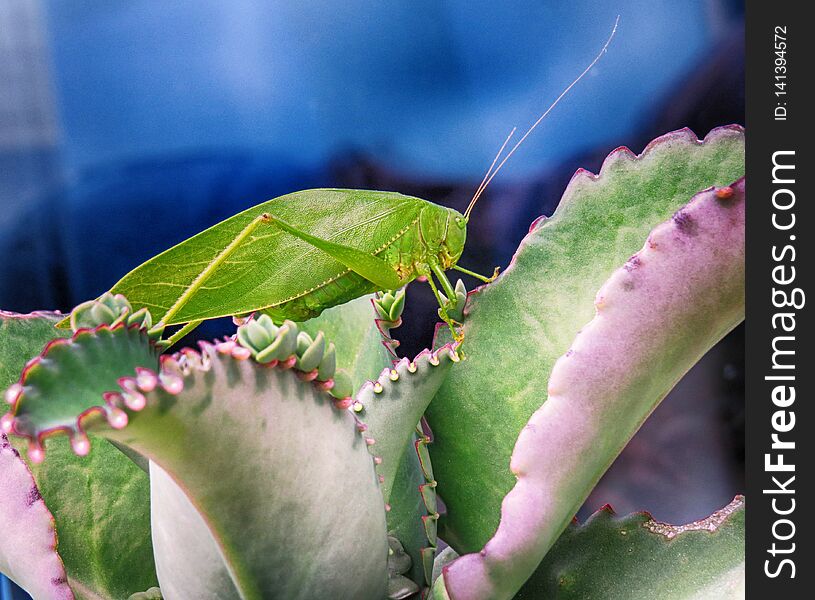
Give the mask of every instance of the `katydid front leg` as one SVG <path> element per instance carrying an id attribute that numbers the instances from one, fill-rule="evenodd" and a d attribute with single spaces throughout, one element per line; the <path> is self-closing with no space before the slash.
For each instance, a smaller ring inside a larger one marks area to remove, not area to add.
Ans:
<path id="1" fill-rule="evenodd" d="M 492 283 L 497 277 L 500 271 L 500 267 L 495 267 L 492 277 L 487 277 L 454 264 L 451 268 L 480 280 L 485 283 Z"/>
<path id="2" fill-rule="evenodd" d="M 430 263 L 428 272 L 421 272 L 426 278 L 440 307 L 439 315 L 449 327 L 455 342 L 463 342 L 464 336 L 456 330 L 456 325 L 462 325 L 450 317 L 447 311 L 448 305 L 456 302 L 456 298 L 455 291 L 445 273 L 437 263 Z M 435 274 L 448 298 L 448 302 L 445 302 L 440 293 L 433 280 L 433 274 Z"/>

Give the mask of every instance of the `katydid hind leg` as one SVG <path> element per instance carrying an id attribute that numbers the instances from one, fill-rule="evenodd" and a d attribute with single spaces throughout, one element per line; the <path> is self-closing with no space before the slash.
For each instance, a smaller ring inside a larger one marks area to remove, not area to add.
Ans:
<path id="1" fill-rule="evenodd" d="M 266 215 L 260 215 L 247 224 L 236 236 L 201 272 L 176 300 L 161 318 L 154 328 L 156 329 L 173 323 L 172 319 L 201 288 L 218 269 L 237 249 L 261 223 L 269 221 Z"/>
<path id="2" fill-rule="evenodd" d="M 303 231 L 268 213 L 263 215 L 288 233 L 306 242 L 327 254 L 361 276 L 378 286 L 383 290 L 395 290 L 402 286 L 405 282 L 401 280 L 396 272 L 383 260 L 373 255 L 348 246 L 318 237 Z"/>

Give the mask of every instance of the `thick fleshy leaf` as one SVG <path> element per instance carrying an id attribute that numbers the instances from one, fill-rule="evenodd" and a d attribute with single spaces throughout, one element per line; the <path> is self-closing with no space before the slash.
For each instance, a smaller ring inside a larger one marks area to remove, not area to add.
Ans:
<path id="1" fill-rule="evenodd" d="M 315 337 L 322 330 L 326 338 L 336 346 L 337 368 L 346 371 L 351 377 L 354 392 L 359 390 L 366 381 L 376 378 L 390 363 L 391 356 L 381 342 L 381 337 L 375 321 L 375 313 L 371 303 L 372 296 L 365 296 L 342 305 L 325 310 L 320 316 L 299 324 L 300 328 Z"/>
<path id="2" fill-rule="evenodd" d="M 436 540 L 428 538 L 428 522 L 434 523 L 438 517 L 435 504 L 435 481 L 427 479 L 425 471 L 431 472 L 425 448 L 428 440 L 424 433 L 413 434 L 417 422 L 448 372 L 452 357 L 443 351 L 431 359 L 430 353 L 421 353 L 413 363 L 416 373 L 411 372 L 411 364 L 404 360 L 395 362 L 397 380 L 393 382 L 390 365 L 396 345 L 387 332 L 399 324 L 405 297 L 404 290 L 396 294 L 385 294 L 372 304 L 371 297 L 364 297 L 325 311 L 319 316 L 299 325 L 314 337 L 320 330 L 336 345 L 337 367 L 350 372 L 360 403 L 354 405 L 368 428 L 369 437 L 377 441 L 371 450 L 381 462 L 377 469 L 383 480 L 383 492 L 390 507 L 387 516 L 388 531 L 399 540 L 412 562 L 408 576 L 422 588 L 430 583 L 429 577 Z M 424 469 L 417 453 L 417 442 L 422 450 L 425 465 Z"/>
<path id="3" fill-rule="evenodd" d="M 37 312 L 26 314 L 22 314 L 0 310 L 0 389 L 5 390 L 19 378 L 22 368 L 28 359 L 39 354 L 45 344 L 52 339 L 59 337 L 70 337 L 70 331 L 56 329 L 56 323 L 65 315 L 55 312 Z M 0 397 L 0 410 L 5 408 L 4 398 Z"/>
<path id="4" fill-rule="evenodd" d="M 433 352 L 425 350 L 413 360 L 403 359 L 383 371 L 377 379 L 364 384 L 356 395 L 352 409 L 358 413 L 368 428 L 368 437 L 376 441 L 371 450 L 377 459 L 377 471 L 383 478 L 382 491 L 385 501 L 389 502 L 395 475 L 419 421 L 428 405 L 454 364 L 460 361 L 454 345 L 446 345 Z"/>
<path id="5" fill-rule="evenodd" d="M 71 437 L 77 454 L 87 453 L 89 447 L 82 422 L 93 420 L 101 415 L 113 420 L 117 414 L 112 403 L 99 403 L 109 392 L 119 389 L 119 378 L 135 375 L 139 370 L 156 370 L 159 360 L 159 352 L 145 330 L 120 324 L 114 327 L 102 325 L 94 329 L 79 329 L 70 339 L 58 338 L 48 343 L 40 354 L 27 363 L 18 382 L 8 389 L 6 401 L 14 400 L 12 410 L 5 418 L 4 426 L 8 427 L 8 418 L 13 415 L 15 432 L 30 438 L 32 445 L 28 456 L 35 462 L 41 462 L 42 444 L 46 437 L 58 432 L 67 432 Z M 124 390 L 123 400 L 129 406 L 141 406 L 143 398 L 137 389 Z"/>
<path id="6" fill-rule="evenodd" d="M 433 503 L 428 507 L 425 496 L 432 493 L 435 501 L 435 481 L 428 481 L 423 471 L 415 444 L 423 439 L 416 435 L 411 441 L 410 447 L 404 452 L 394 480 L 389 503 L 391 508 L 387 515 L 388 532 L 398 539 L 411 559 L 411 566 L 408 576 L 421 587 L 429 586 L 431 572 L 426 571 L 428 559 L 432 565 L 432 558 L 435 553 L 437 539 L 429 540 L 425 521 L 429 519 L 438 520 L 437 508 Z M 421 492 L 426 489 L 425 495 Z"/>
<path id="7" fill-rule="evenodd" d="M 124 597 L 157 584 L 150 537 L 149 484 L 147 475 L 104 439 L 94 437 L 91 451 L 87 457 L 79 457 L 74 454 L 66 438 L 47 440 L 48 461 L 42 464 L 28 463 L 45 503 L 55 518 L 59 544 L 58 550 L 64 562 L 68 580 L 77 598 Z M 0 328 L 0 384 L 4 390 L 17 380 L 28 359 L 38 354 L 52 338 L 70 336 L 70 331 L 54 328 L 55 323 L 62 317 L 57 313 L 42 313 L 23 315 L 3 312 Z M 26 449 L 23 440 L 11 440 L 21 452 Z"/>
<path id="8" fill-rule="evenodd" d="M 334 408 L 335 400 L 323 391 L 327 382 L 309 381 L 317 371 L 302 372 L 293 370 L 299 355 L 262 365 L 251 359 L 249 350 L 230 341 L 213 346 L 205 343 L 200 354 L 189 350 L 163 358 L 159 373 L 144 370 L 118 381 L 121 389 L 80 410 L 86 414 L 108 413 L 109 422 L 94 417 L 83 421 L 83 425 L 129 447 L 157 464 L 184 492 L 209 529 L 237 591 L 244 598 L 382 597 L 387 583 L 385 509 L 366 441 L 351 413 Z M 44 411 L 35 406 L 46 396 L 30 385 L 17 402 L 15 430 L 36 437 L 57 410 Z M 202 566 L 194 563 L 194 556 L 176 544 L 171 548 L 156 547 L 156 557 L 171 555 L 180 560 L 170 572 L 159 565 L 161 588 L 174 590 L 173 577 L 188 577 Z M 116 328 L 87 333 L 103 339 L 129 337 L 129 329 Z M 65 363 L 82 362 L 87 346 L 67 345 L 76 352 Z M 154 543 L 173 542 L 173 536 L 156 537 Z M 293 331 L 281 327 L 279 340 Z M 67 399 L 65 403 L 75 408 L 76 399 Z M 121 412 L 110 417 L 112 407 Z M 162 502 L 154 493 L 152 503 Z"/>
<path id="9" fill-rule="evenodd" d="M 569 526 L 549 552 L 533 576 L 517 596 L 516 600 L 532 600 L 543 598 L 561 600 L 581 600 L 585 598 L 641 600 L 698 600 L 715 598 L 719 600 L 739 600 L 744 598 L 744 581 L 745 505 L 743 497 L 737 496 L 731 503 L 704 519 L 683 525 L 670 525 L 656 521 L 648 513 L 637 513 L 618 518 L 608 506 L 594 514 L 583 525 L 573 524 Z"/>
<path id="10" fill-rule="evenodd" d="M 67 582 L 67 576 L 61 559 L 56 550 L 57 541 L 53 518 L 44 502 L 29 470 L 4 434 L 0 434 L 0 533 L 0 570 L 36 598 L 46 600 L 68 600 L 75 598 Z"/>
<path id="11" fill-rule="evenodd" d="M 150 473 L 152 532 L 156 554 L 155 559 L 164 594 L 168 599 L 199 598 L 216 598 L 220 600 L 241 599 L 217 543 L 207 523 L 184 492 L 163 469 L 150 462 Z"/>
<path id="12" fill-rule="evenodd" d="M 87 456 L 81 457 L 74 454 L 68 439 L 61 437 L 49 439 L 46 444 L 48 459 L 40 464 L 29 464 L 44 497 L 56 520 L 60 554 L 64 560 L 70 583 L 77 597 L 92 600 L 100 597 L 123 598 L 157 584 L 150 531 L 149 479 L 145 472 L 103 438 L 90 436 L 91 450 Z"/>
<path id="13" fill-rule="evenodd" d="M 516 600 L 536 600 L 543 598 L 558 600 L 582 600 L 589 597 L 598 600 L 649 600 L 655 598 L 670 600 L 739 600 L 744 598 L 745 573 L 744 558 L 744 498 L 738 495 L 730 504 L 704 519 L 683 525 L 670 525 L 656 521 L 647 513 L 636 513 L 618 518 L 608 505 L 590 517 L 585 524 L 572 523 L 560 537 L 530 579 L 516 596 Z M 437 600 L 450 597 L 440 576 L 444 568 L 458 557 L 449 546 L 439 555 L 434 566 L 434 596 Z"/>
<path id="14" fill-rule="evenodd" d="M 702 143 L 687 129 L 655 139 L 638 158 L 624 147 L 608 156 L 598 177 L 582 170 L 573 177 L 553 218 L 537 221 L 522 242 L 510 266 L 496 281 L 471 293 L 465 312 L 463 348 L 468 357 L 448 377 L 428 410 L 428 419 L 436 437 L 431 449 L 440 491 L 449 513 L 442 521 L 442 537 L 461 552 L 479 550 L 497 529 L 502 499 L 516 482 L 508 466 L 516 438 L 534 411 L 546 401 L 546 384 L 556 360 L 567 351 L 577 332 L 593 318 L 595 293 L 617 268 L 639 249 L 651 230 L 684 205 L 698 191 L 712 185 L 727 185 L 743 174 L 744 138 L 741 127 L 714 129 Z"/>
<path id="15" fill-rule="evenodd" d="M 445 568 L 445 583 L 451 597 L 472 600 L 510 598 L 521 587 L 576 512 L 608 466 L 675 382 L 714 344 L 744 318 L 744 179 L 730 186 L 700 192 L 686 206 L 652 232 L 642 249 L 617 270 L 596 295 L 596 315 L 575 338 L 567 352 L 557 361 L 549 380 L 547 401 L 532 416 L 515 443 L 510 468 L 517 482 L 502 503 L 500 527 L 480 552 L 463 556 Z"/>

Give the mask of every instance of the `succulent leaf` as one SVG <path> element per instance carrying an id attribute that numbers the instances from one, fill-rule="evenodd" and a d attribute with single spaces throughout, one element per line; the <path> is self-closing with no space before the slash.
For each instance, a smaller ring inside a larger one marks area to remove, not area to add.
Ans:
<path id="1" fill-rule="evenodd" d="M 406 289 L 403 288 L 395 292 L 379 292 L 371 299 L 377 316 L 376 324 L 382 337 L 382 346 L 387 349 L 392 358 L 398 360 L 398 356 L 396 350 L 399 345 L 399 341 L 390 336 L 390 330 L 397 328 L 402 324 L 401 316 L 404 308 L 406 296 Z"/>
<path id="2" fill-rule="evenodd" d="M 159 352 L 144 330 L 121 323 L 112 327 L 102 324 L 93 329 L 79 329 L 70 339 L 58 338 L 49 342 L 40 354 L 27 363 L 18 382 L 10 387 L 6 400 L 12 400 L 12 410 L 3 417 L 3 428 L 8 432 L 13 425 L 14 432 L 28 437 L 30 441 L 28 456 L 35 463 L 42 462 L 44 455 L 43 444 L 45 437 L 61 431 L 70 434 L 76 454 L 85 455 L 91 450 L 83 423 L 102 415 L 113 423 L 123 418 L 122 408 L 141 405 L 144 400 L 142 392 L 136 385 L 120 390 L 119 378 L 130 375 L 135 376 L 140 370 L 157 368 Z M 109 393 L 119 390 L 115 397 Z"/>
<path id="3" fill-rule="evenodd" d="M 61 559 L 56 550 L 57 541 L 53 517 L 46 506 L 31 473 L 17 452 L 10 444 L 5 434 L 0 434 L 0 532 L 0 571 L 9 577 L 35 597 L 50 600 L 73 600 L 74 596 L 67 582 L 67 576 Z"/>
<path id="4" fill-rule="evenodd" d="M 479 553 L 462 556 L 445 569 L 445 582 L 451 596 L 478 599 L 512 598 L 566 526 L 609 465 L 662 398 L 703 353 L 744 318 L 744 182 L 743 178 L 729 187 L 700 191 L 689 204 L 652 232 L 641 251 L 630 258 L 596 294 L 596 316 L 577 335 L 568 351 L 558 360 L 549 379 L 548 400 L 534 413 L 516 441 L 509 468 L 518 481 L 503 501 L 498 531 Z"/>
<path id="5" fill-rule="evenodd" d="M 336 368 L 345 371 L 350 377 L 352 390 L 357 392 L 366 380 L 375 379 L 390 362 L 390 356 L 380 343 L 380 335 L 374 317 L 374 312 L 371 307 L 372 296 L 365 296 L 339 306 L 328 309 L 315 318 L 299 324 L 300 328 L 315 338 L 321 330 L 329 341 L 323 361 L 335 360 Z M 328 357 L 333 351 L 335 358 Z M 321 373 L 320 379 L 325 379 Z"/>
<path id="6" fill-rule="evenodd" d="M 597 176 L 581 170 L 574 175 L 553 218 L 535 222 L 506 271 L 492 284 L 480 287 L 469 295 L 464 321 L 466 361 L 452 371 L 428 409 L 428 419 L 436 437 L 432 449 L 441 492 L 449 511 L 442 523 L 442 537 L 461 552 L 480 549 L 497 529 L 502 500 L 517 481 L 508 467 L 515 440 L 535 410 L 547 401 L 546 384 L 556 360 L 566 352 L 578 331 L 593 318 L 595 293 L 614 271 L 641 247 L 651 229 L 677 211 L 699 190 L 712 185 L 727 185 L 743 174 L 744 135 L 740 127 L 714 129 L 702 143 L 687 129 L 655 139 L 638 158 L 624 148 L 611 153 Z M 512 366 L 508 377 L 496 365 Z M 438 336 L 443 343 L 448 333 L 439 327 Z M 649 399 L 651 407 L 659 397 Z M 626 442 L 620 438 L 618 448 Z"/>
<path id="7" fill-rule="evenodd" d="M 428 505 L 420 490 L 424 486 L 428 485 L 428 481 L 424 477 L 414 445 L 419 438 L 414 436 L 409 447 L 403 454 L 394 480 L 389 503 L 392 509 L 386 514 L 389 533 L 398 539 L 411 558 L 412 564 L 408 575 L 415 582 L 423 587 L 429 586 L 431 571 L 426 569 L 424 553 L 430 551 L 434 554 L 437 540 L 428 540 L 422 517 L 438 513 L 435 504 Z"/>
<path id="8" fill-rule="evenodd" d="M 129 596 L 128 600 L 162 600 L 163 598 L 160 588 L 156 587 L 152 587 L 145 591 L 136 593 Z"/>
<path id="9" fill-rule="evenodd" d="M 608 506 L 597 512 L 582 525 L 572 524 L 566 529 L 528 582 L 515 598 L 519 600 L 540 598 L 579 599 L 590 596 L 608 598 L 685 600 L 709 598 L 736 600 L 744 598 L 744 581 L 745 505 L 743 497 L 737 496 L 731 503 L 702 520 L 678 526 L 658 522 L 646 513 L 636 513 L 619 518 Z"/>
<path id="10" fill-rule="evenodd" d="M 229 572 L 227 564 L 207 523 L 184 492 L 162 468 L 152 461 L 150 468 L 151 519 L 157 569 L 165 594 L 169 598 L 187 598 L 228 600 L 241 598 Z"/>
<path id="11" fill-rule="evenodd" d="M 641 512 L 619 517 L 608 505 L 596 512 L 583 524 L 572 522 L 548 553 L 533 575 L 516 596 L 516 600 L 547 598 L 558 600 L 580 600 L 584 598 L 646 600 L 657 598 L 669 600 L 701 600 L 709 598 L 736 600 L 744 598 L 744 584 L 745 500 L 738 495 L 731 503 L 704 519 L 683 525 L 671 525 L 656 521 L 650 514 Z M 440 574 L 459 556 L 448 546 L 438 557 L 434 566 L 434 599 L 450 598 Z"/>
<path id="12" fill-rule="evenodd" d="M 38 312 L 22 314 L 0 310 L 0 389 L 5 390 L 19 379 L 20 373 L 27 360 L 31 357 L 39 354 L 46 343 L 54 338 L 70 336 L 70 331 L 56 329 L 56 323 L 64 316 L 59 313 L 49 312 Z M 3 397 L 0 397 L 0 407 L 7 405 Z"/>
<path id="13" fill-rule="evenodd" d="M 321 330 L 325 330 L 327 338 L 337 342 L 337 365 L 352 374 L 352 381 L 339 384 L 359 391 L 351 407 L 365 421 L 366 433 L 375 443 L 370 448 L 378 463 L 377 469 L 384 481 L 385 494 L 391 509 L 387 514 L 388 529 L 401 541 L 412 560 L 410 578 L 421 586 L 430 582 L 425 576 L 423 550 L 432 550 L 436 543 L 428 541 L 422 517 L 428 515 L 428 509 L 418 487 L 428 483 L 422 471 L 412 436 L 423 411 L 447 373 L 449 362 L 442 351 L 432 358 L 428 351 L 417 357 L 419 365 L 404 360 L 386 369 L 392 355 L 385 349 L 395 347 L 379 343 L 381 334 L 397 324 L 389 320 L 392 315 L 398 323 L 404 306 L 405 290 L 399 290 L 361 299 L 324 311 L 319 317 L 298 325 L 313 337 Z M 324 361 L 328 359 L 333 344 L 329 344 Z M 397 379 L 392 381 L 392 369 L 396 369 Z M 431 360 L 440 364 L 432 367 Z M 398 487 L 394 493 L 391 485 Z"/>
<path id="14" fill-rule="evenodd" d="M 419 585 L 403 575 L 410 570 L 412 563 L 411 557 L 406 552 L 399 540 L 392 536 L 388 536 L 388 569 L 389 577 L 387 600 L 405 600 L 420 591 Z"/>
<path id="15" fill-rule="evenodd" d="M 68 581 L 78 598 L 123 597 L 157 584 L 150 536 L 149 485 L 148 475 L 104 439 L 92 437 L 92 449 L 87 457 L 76 456 L 66 438 L 48 439 L 48 461 L 42 464 L 28 464 L 39 491 L 55 520 L 59 544 L 58 549 L 64 563 Z M 46 343 L 57 336 L 70 336 L 70 331 L 53 327 L 62 316 L 57 313 L 34 313 L 27 316 L 3 312 L 0 321 L 0 389 L 5 389 L 17 380 L 28 358 L 39 353 Z M 25 445 L 18 437 L 11 441 L 24 453 Z M 0 546 L 7 539 L 0 535 Z"/>
<path id="16" fill-rule="evenodd" d="M 52 397 L 49 403 L 64 404 L 81 414 L 110 404 L 126 413 L 126 428 L 116 429 L 125 422 L 90 418 L 85 425 L 153 460 L 183 490 L 208 527 L 239 595 L 247 599 L 281 595 L 288 598 L 339 597 L 384 597 L 387 580 L 385 511 L 367 444 L 351 412 L 336 409 L 320 383 L 295 368 L 296 355 L 264 365 L 250 359 L 251 351 L 231 340 L 214 345 L 204 344 L 200 353 L 189 350 L 163 357 L 158 373 L 144 369 L 119 380 L 119 390 L 93 402 L 88 392 L 80 395 L 88 404 L 80 408 L 74 398 Z M 16 402 L 13 431 L 37 439 L 52 422 L 51 413 L 35 409 L 45 394 L 30 384 Z M 86 336 L 120 340 L 127 354 L 133 331 L 123 327 L 85 332 Z M 159 564 L 160 582 L 165 592 L 176 587 L 172 579 L 185 573 L 181 567 L 169 571 Z M 69 344 L 70 364 L 81 366 L 87 345 Z M 156 547 L 156 556 L 185 556 L 186 548 Z M 286 323 L 277 334 L 296 341 L 297 327 Z M 137 391 L 143 401 L 126 403 L 120 398 Z M 69 384 L 70 371 L 62 371 L 64 386 Z M 83 368 L 76 368 L 79 384 L 83 378 Z M 187 573 L 197 565 L 187 563 Z"/>
<path id="17" fill-rule="evenodd" d="M 369 437 L 377 442 L 371 451 L 380 459 L 377 470 L 384 480 L 382 486 L 383 498 L 388 502 L 396 473 L 418 423 L 428 405 L 447 375 L 452 365 L 460 360 L 454 345 L 446 345 L 433 352 L 426 350 L 419 354 L 412 361 L 405 358 L 382 372 L 378 378 L 363 385 L 355 397 L 354 409 L 367 425 Z"/>

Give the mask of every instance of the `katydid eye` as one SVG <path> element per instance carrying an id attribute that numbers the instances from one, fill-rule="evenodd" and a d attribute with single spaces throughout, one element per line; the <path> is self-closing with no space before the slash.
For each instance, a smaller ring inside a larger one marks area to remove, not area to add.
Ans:
<path id="1" fill-rule="evenodd" d="M 464 219 L 460 217 L 456 217 L 455 220 L 456 224 L 461 228 L 463 229 L 465 225 L 465 223 Z"/>

